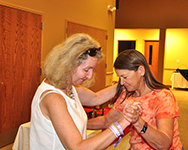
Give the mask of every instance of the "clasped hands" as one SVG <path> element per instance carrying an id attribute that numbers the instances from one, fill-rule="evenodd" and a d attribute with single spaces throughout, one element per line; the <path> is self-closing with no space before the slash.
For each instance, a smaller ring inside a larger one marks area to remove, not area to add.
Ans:
<path id="1" fill-rule="evenodd" d="M 137 122 L 141 113 L 142 113 L 142 108 L 141 110 L 140 102 L 133 102 L 130 101 L 126 102 L 126 103 L 123 110 L 123 117 L 129 122 L 133 124 Z"/>
<path id="2" fill-rule="evenodd" d="M 129 122 L 130 125 L 131 123 L 134 124 L 138 121 L 139 117 L 142 112 L 141 105 L 140 107 L 140 102 L 133 102 L 133 99 L 132 101 L 130 97 L 129 99 L 127 99 L 121 104 L 124 106 L 123 110 L 122 114 L 123 113 L 122 117 L 127 121 Z M 125 99 L 126 95 L 124 91 L 119 98 L 124 99 Z"/>

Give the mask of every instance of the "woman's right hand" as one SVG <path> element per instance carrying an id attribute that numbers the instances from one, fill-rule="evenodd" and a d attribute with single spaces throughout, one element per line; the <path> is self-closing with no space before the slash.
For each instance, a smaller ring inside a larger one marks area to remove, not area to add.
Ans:
<path id="1" fill-rule="evenodd" d="M 123 110 L 123 114 L 125 119 L 131 123 L 133 124 L 137 122 L 142 111 L 141 106 L 140 108 L 140 103 L 138 102 L 127 102 L 127 104 L 125 104 L 125 106 Z"/>

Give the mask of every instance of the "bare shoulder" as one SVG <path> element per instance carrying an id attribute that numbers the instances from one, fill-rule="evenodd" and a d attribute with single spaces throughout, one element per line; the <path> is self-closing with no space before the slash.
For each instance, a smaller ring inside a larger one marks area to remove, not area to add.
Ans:
<path id="1" fill-rule="evenodd" d="M 66 102 L 64 98 L 61 94 L 54 92 L 50 92 L 52 93 L 47 94 L 41 101 L 39 105 L 41 110 L 41 111 L 46 118 L 50 120 L 51 120 L 50 118 L 50 114 L 59 113 L 56 111 L 58 111 L 62 110 L 61 111 L 65 110 L 66 112 L 67 108 Z M 45 91 L 42 95 L 43 95 L 49 91 Z"/>

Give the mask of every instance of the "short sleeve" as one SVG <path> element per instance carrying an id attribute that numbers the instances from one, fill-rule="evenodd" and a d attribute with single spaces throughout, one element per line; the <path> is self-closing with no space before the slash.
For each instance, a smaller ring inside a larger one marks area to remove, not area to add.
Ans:
<path id="1" fill-rule="evenodd" d="M 122 105 L 120 100 L 118 98 L 113 107 L 114 110 L 120 113 L 123 112 L 123 105 Z"/>
<path id="2" fill-rule="evenodd" d="M 177 103 L 177 102 L 174 96 L 170 90 L 164 89 L 165 90 L 161 90 L 158 94 L 157 92 L 158 99 L 156 107 L 157 107 L 156 110 L 156 118 L 157 120 L 163 118 L 175 118 L 180 116 L 179 109 Z"/>
<path id="3" fill-rule="evenodd" d="M 127 100 L 128 99 L 123 100 L 122 97 L 123 91 L 116 101 L 113 107 L 114 110 L 120 113 L 123 112 L 123 109 Z M 123 103 L 121 102 L 124 101 Z M 124 90 L 124 92 L 125 92 L 125 91 Z"/>
<path id="4" fill-rule="evenodd" d="M 124 111 L 123 110 L 126 104 L 131 103 L 135 102 L 134 101 L 132 97 L 126 97 L 125 95 L 125 100 L 122 95 L 123 95 L 123 91 L 117 100 L 113 107 L 114 110 L 120 113 Z"/>

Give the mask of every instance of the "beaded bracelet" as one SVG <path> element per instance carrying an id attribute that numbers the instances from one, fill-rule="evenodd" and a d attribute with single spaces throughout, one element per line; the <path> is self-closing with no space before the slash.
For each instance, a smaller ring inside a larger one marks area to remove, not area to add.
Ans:
<path id="1" fill-rule="evenodd" d="M 145 123 L 141 131 L 139 132 L 142 134 L 144 134 L 146 131 L 148 127 L 148 124 L 145 120 Z"/>

